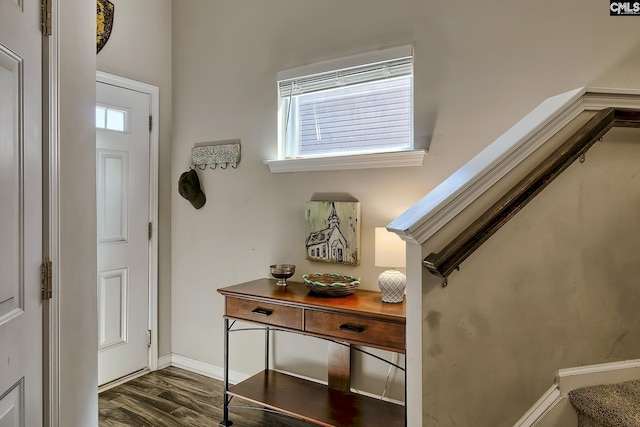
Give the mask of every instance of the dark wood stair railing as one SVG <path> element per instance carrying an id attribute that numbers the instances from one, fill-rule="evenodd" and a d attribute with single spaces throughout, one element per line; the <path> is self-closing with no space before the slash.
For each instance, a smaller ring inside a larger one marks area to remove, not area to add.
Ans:
<path id="1" fill-rule="evenodd" d="M 582 158 L 589 148 L 613 127 L 629 127 L 640 128 L 640 110 L 606 108 L 597 113 L 542 162 L 469 226 L 456 237 L 438 253 L 432 253 L 423 260 L 423 265 L 433 274 L 445 279 L 444 286 L 449 275 L 455 269 L 493 234 L 516 214 L 531 200 L 571 164 L 576 160 Z"/>

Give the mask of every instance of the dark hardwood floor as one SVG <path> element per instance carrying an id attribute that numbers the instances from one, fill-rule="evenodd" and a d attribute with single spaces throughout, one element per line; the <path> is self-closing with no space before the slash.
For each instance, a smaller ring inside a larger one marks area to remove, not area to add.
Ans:
<path id="1" fill-rule="evenodd" d="M 99 394 L 99 427 L 121 427 L 125 426 L 146 427 L 209 427 L 217 426 L 222 418 L 223 387 L 220 381 L 174 367 L 170 367 L 143 376 L 103 392 Z M 312 424 L 278 414 L 249 409 L 230 408 L 230 417 L 234 427 L 311 427 Z M 234 399 L 232 405 L 246 405 L 245 401 Z"/>

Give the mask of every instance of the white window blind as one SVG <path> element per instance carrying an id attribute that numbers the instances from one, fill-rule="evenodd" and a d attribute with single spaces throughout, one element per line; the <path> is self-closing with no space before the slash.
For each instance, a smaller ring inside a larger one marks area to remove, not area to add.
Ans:
<path id="1" fill-rule="evenodd" d="M 409 55 L 311 74 L 287 78 L 277 82 L 280 103 L 279 126 L 280 158 L 349 154 L 355 154 L 409 150 L 413 148 L 413 84 L 412 79 L 413 57 Z"/>

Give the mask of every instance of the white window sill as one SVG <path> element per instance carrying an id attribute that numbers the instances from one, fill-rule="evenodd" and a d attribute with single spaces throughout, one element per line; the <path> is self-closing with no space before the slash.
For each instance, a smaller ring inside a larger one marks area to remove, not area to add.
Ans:
<path id="1" fill-rule="evenodd" d="M 323 157 L 309 158 L 302 158 L 278 160 L 264 160 L 263 163 L 269 166 L 271 173 L 319 171 L 345 170 L 375 168 L 416 166 L 422 166 L 424 161 L 426 150 L 412 150 L 384 153 L 379 153 Z"/>

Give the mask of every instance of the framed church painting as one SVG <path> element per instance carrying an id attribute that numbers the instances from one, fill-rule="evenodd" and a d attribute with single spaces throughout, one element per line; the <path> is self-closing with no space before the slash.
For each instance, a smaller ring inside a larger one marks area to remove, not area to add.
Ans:
<path id="1" fill-rule="evenodd" d="M 311 201 L 305 203 L 305 256 L 306 260 L 351 265 L 360 265 L 360 202 Z"/>

